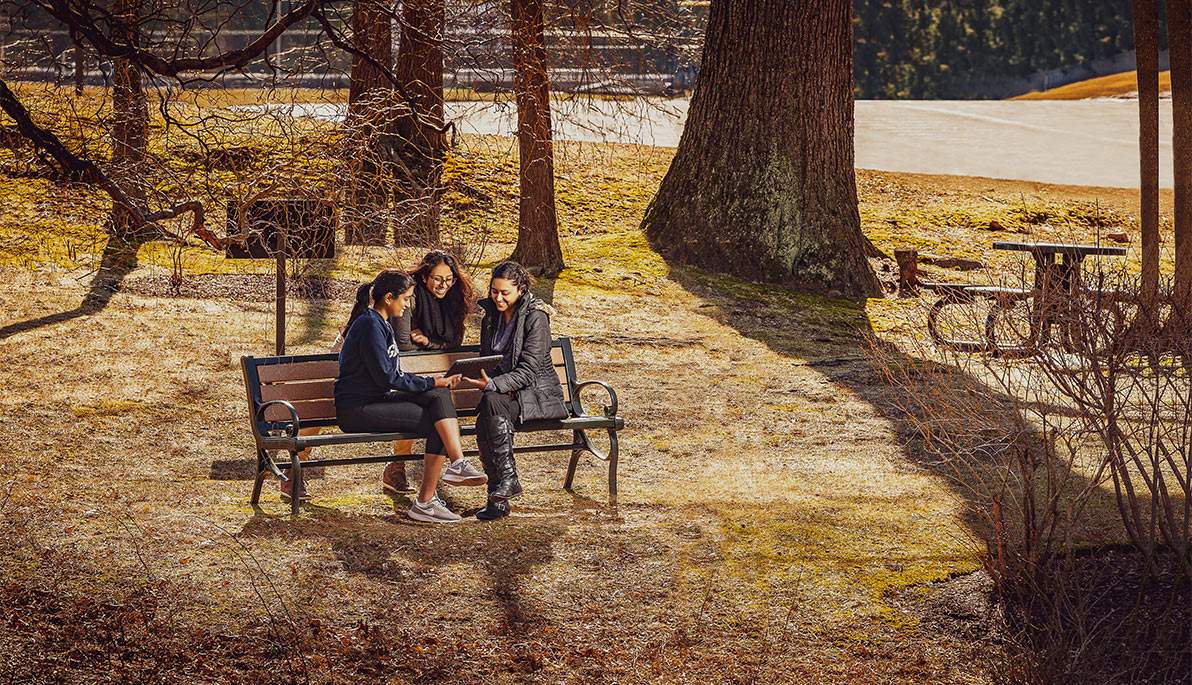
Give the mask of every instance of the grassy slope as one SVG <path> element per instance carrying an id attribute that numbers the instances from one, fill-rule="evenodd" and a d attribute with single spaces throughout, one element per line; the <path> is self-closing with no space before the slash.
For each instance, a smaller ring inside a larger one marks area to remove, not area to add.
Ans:
<path id="1" fill-rule="evenodd" d="M 1033 92 L 1009 98 L 1013 100 L 1075 100 L 1121 96 L 1138 92 L 1136 72 L 1130 71 L 1093 78 L 1040 92 Z M 1159 75 L 1159 83 L 1160 93 L 1169 93 L 1171 89 L 1170 71 L 1162 71 Z"/>
<path id="2" fill-rule="evenodd" d="M 0 469 L 9 476 L 4 502 L 6 605 L 31 611 L 33 624 L 0 622 L 18 663 L 55 665 L 73 672 L 164 669 L 183 681 L 214 677 L 285 679 L 286 668 L 304 668 L 316 683 L 370 674 L 425 680 L 619 681 L 763 678 L 815 682 L 963 681 L 975 678 L 970 644 L 955 636 L 928 633 L 888 600 L 889 592 L 976 569 L 962 492 L 905 448 L 859 347 L 869 329 L 891 340 L 922 334 L 920 301 L 874 300 L 866 306 L 787 292 L 667 264 L 647 246 L 636 225 L 669 160 L 670 152 L 623 146 L 559 145 L 558 196 L 567 271 L 538 287 L 559 309 L 554 331 L 575 336 L 581 377 L 610 380 L 619 390 L 624 418 L 620 499 L 609 503 L 599 463 L 584 459 L 574 495 L 559 490 L 565 454 L 520 457 L 528 492 L 505 523 L 428 529 L 403 520 L 405 501 L 380 496 L 374 467 L 340 468 L 311 483 L 317 499 L 293 524 L 269 485 L 262 511 L 247 506 L 251 452 L 246 436 L 239 355 L 269 353 L 272 337 L 272 304 L 118 295 L 102 313 L 1 339 L 0 402 Z M 1108 222 L 1135 232 L 1127 191 L 1052 187 L 1028 183 L 860 172 L 859 183 L 865 232 L 887 253 L 902 245 L 984 259 L 996 275 L 1014 259 L 987 249 L 997 237 L 1090 238 Z M 0 293 L 1 325 L 76 307 L 94 246 L 74 235 L 94 236 L 83 214 L 60 213 L 69 198 L 38 181 L 7 181 L 0 235 L 8 249 Z M 446 221 L 492 231 L 484 263 L 508 254 L 514 234 L 516 180 L 509 140 L 476 137 L 451 161 L 449 175 L 485 192 L 491 203 L 449 194 Z M 292 308 L 291 340 L 299 353 L 324 350 L 347 311 L 347 302 L 298 301 Z M 115 624 L 128 634 L 102 663 L 63 658 L 55 645 L 102 643 Z M 348 277 L 394 261 L 392 251 L 356 251 L 341 256 L 329 273 Z M 191 273 L 246 267 L 195 251 L 184 257 Z M 136 278 L 168 269 L 165 251 L 147 246 Z M 456 508 L 474 510 L 484 501 L 481 491 L 443 489 Z M 975 275 L 941 270 L 934 277 L 973 280 Z M 198 664 L 176 656 L 189 650 L 206 655 Z M 215 637 L 239 635 L 240 652 Z M 57 628 L 63 621 L 81 626 L 73 637 Z M 991 219 L 1007 230 L 987 234 Z"/>

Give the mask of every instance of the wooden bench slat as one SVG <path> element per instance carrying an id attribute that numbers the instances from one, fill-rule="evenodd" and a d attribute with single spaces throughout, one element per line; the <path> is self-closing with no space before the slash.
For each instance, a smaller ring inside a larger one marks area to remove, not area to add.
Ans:
<path id="1" fill-rule="evenodd" d="M 262 401 L 283 400 L 291 402 L 299 412 L 301 417 L 306 419 L 298 403 L 308 403 L 312 401 L 325 400 L 333 401 L 333 381 L 316 381 L 312 382 L 278 383 L 261 386 Z M 452 390 L 453 402 L 457 409 L 466 410 L 474 409 L 478 404 L 483 394 L 481 390 L 470 388 Z M 559 375 L 565 401 L 569 401 L 569 391 L 565 371 L 559 368 Z M 288 412 L 280 419 L 269 418 L 269 420 L 284 420 L 289 418 Z M 324 415 L 316 418 L 326 418 Z"/>
<path id="2" fill-rule="evenodd" d="M 475 352 L 452 352 L 446 353 L 410 355 L 403 353 L 400 357 L 400 365 L 403 372 L 425 375 L 441 375 L 448 370 L 453 362 L 458 359 L 470 358 L 478 356 Z"/>
<path id="3" fill-rule="evenodd" d="M 327 380 L 321 380 L 310 382 L 296 382 L 267 384 L 261 387 L 262 401 L 280 400 L 295 401 L 301 401 L 333 398 L 333 381 Z"/>
<path id="4" fill-rule="evenodd" d="M 332 419 L 336 417 L 333 399 L 319 399 L 321 400 L 291 402 L 299 416 L 300 420 L 313 419 Z M 265 409 L 265 420 L 272 422 L 287 422 L 291 420 L 291 415 L 286 407 L 279 405 L 273 405 Z"/>
<path id="5" fill-rule="evenodd" d="M 563 393 L 564 402 L 566 403 L 571 401 L 569 385 L 567 375 L 566 368 L 562 366 L 555 366 L 556 370 Z"/>
<path id="6" fill-rule="evenodd" d="M 296 381 L 334 379 L 338 376 L 338 361 L 332 360 L 316 361 L 261 365 L 256 366 L 260 383 L 278 383 Z"/>
<path id="7" fill-rule="evenodd" d="M 452 391 L 452 401 L 457 410 L 468 410 L 475 409 L 479 402 L 483 394 L 482 390 L 470 388 L 460 389 Z"/>

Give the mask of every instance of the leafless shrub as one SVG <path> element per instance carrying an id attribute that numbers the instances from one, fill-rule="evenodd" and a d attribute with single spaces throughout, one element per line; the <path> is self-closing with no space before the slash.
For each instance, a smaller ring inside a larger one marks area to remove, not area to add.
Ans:
<path id="1" fill-rule="evenodd" d="M 965 344 L 952 347 L 922 340 L 908 342 L 905 354 L 886 344 L 871 347 L 893 401 L 902 411 L 914 453 L 947 476 L 966 500 L 966 518 L 979 543 L 1003 610 L 1005 653 L 991 665 L 994 682 L 1165 682 L 1188 677 L 1191 660 L 1186 606 L 1192 571 L 1192 499 L 1189 495 L 1189 448 L 1192 426 L 1192 387 L 1186 362 L 1192 349 L 1179 311 L 1162 292 L 1151 299 L 1142 294 L 1137 276 L 1100 264 L 1064 288 L 1048 280 L 1041 292 L 1028 283 L 1004 284 L 996 291 L 949 306 L 956 328 L 971 331 Z M 1096 515 L 1115 506 L 1134 554 L 1087 551 L 1087 540 L 1113 537 L 1092 529 Z"/>

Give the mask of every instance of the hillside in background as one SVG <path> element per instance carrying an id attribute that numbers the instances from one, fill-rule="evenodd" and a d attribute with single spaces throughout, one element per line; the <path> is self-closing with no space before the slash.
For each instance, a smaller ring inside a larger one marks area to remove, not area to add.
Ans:
<path id="1" fill-rule="evenodd" d="M 1011 98 L 1015 100 L 1077 100 L 1095 98 L 1137 98 L 1137 76 L 1135 70 L 1086 80 L 1039 92 L 1033 92 Z M 1159 73 L 1159 88 L 1161 97 L 1170 95 L 1171 87 L 1170 71 L 1164 71 Z"/>
<path id="2" fill-rule="evenodd" d="M 1116 56 L 1133 48 L 1130 0 L 1095 0 L 1088 2 L 1058 0 L 855 0 L 855 88 L 858 99 L 918 99 L 1002 97 L 1001 91 L 1042 72 L 1083 66 L 1093 61 Z"/>

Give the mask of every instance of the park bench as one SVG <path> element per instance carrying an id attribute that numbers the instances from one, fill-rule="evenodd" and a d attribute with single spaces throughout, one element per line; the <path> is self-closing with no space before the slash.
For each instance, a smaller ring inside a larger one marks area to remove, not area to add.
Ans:
<path id="1" fill-rule="evenodd" d="M 338 356 L 334 354 L 262 357 L 244 356 L 241 360 L 248 400 L 249 420 L 257 452 L 257 470 L 250 502 L 257 506 L 264 478 L 271 473 L 284 481 L 292 478 L 295 493 L 301 489 L 303 468 L 422 459 L 424 454 L 391 455 L 299 460 L 299 453 L 305 449 L 356 443 L 386 443 L 427 437 L 420 434 L 394 432 L 382 433 L 348 433 L 325 430 L 336 426 L 332 384 L 338 373 Z M 625 426 L 618 414 L 618 398 L 612 386 L 600 380 L 578 382 L 571 343 L 566 336 L 552 341 L 551 355 L 562 388 L 569 417 L 560 420 L 531 422 L 520 427 L 518 434 L 545 431 L 571 431 L 571 442 L 514 446 L 516 453 L 570 450 L 571 456 L 563 488 L 570 489 L 580 457 L 585 451 L 608 463 L 609 494 L 615 497 L 618 454 L 617 432 Z M 468 345 L 447 352 L 427 351 L 401 353 L 402 371 L 424 375 L 442 375 L 456 359 L 478 356 L 479 345 Z M 469 388 L 451 392 L 459 415 L 461 436 L 475 436 L 474 420 L 482 391 Z M 581 390 L 596 385 L 607 392 L 609 402 L 600 414 L 588 415 L 581 403 Z M 609 442 L 606 454 L 593 445 L 586 431 L 606 430 Z M 298 514 L 299 502 L 297 496 L 291 500 L 292 516 Z M 300 434 L 301 429 L 324 428 L 319 434 Z M 478 450 L 465 450 L 466 456 L 477 456 Z M 274 453 L 286 453 L 290 456 L 274 459 Z"/>

